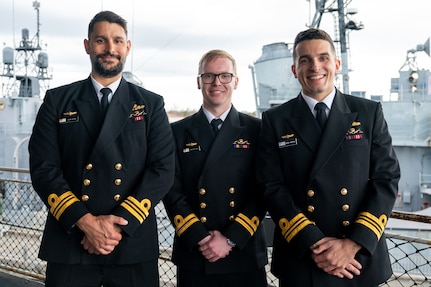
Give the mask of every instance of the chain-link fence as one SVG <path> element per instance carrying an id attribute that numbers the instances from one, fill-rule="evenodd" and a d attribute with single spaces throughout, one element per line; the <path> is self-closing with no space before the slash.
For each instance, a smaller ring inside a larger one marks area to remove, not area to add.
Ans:
<path id="1" fill-rule="evenodd" d="M 15 179 L 5 178 L 0 178 L 0 269 L 27 276 L 43 281 L 46 263 L 37 258 L 40 243 L 44 225 L 47 209 L 34 191 L 29 180 L 21 180 L 16 176 L 10 176 Z M 419 238 L 387 233 L 387 241 L 390 253 L 394 274 L 387 283 L 380 285 L 386 287 L 431 286 L 431 241 Z M 171 256 L 174 230 L 161 203 L 155 207 L 158 220 L 160 251 L 159 262 L 160 286 L 172 287 L 176 286 L 176 269 L 171 260 Z M 268 281 L 268 286 L 278 286 L 278 280 L 269 273 L 269 263 L 267 267 Z M 269 245 L 268 250 L 269 261 L 272 256 L 272 249 Z M 421 222 L 431 222 L 430 218 L 421 218 Z"/>

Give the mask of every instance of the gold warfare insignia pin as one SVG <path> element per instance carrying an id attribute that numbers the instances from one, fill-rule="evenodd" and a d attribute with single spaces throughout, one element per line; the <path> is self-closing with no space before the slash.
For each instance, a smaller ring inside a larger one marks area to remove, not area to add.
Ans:
<path id="1" fill-rule="evenodd" d="M 346 140 L 359 140 L 363 138 L 363 132 L 361 129 L 361 122 L 353 122 L 351 126 L 348 130 L 346 134 Z"/>
<path id="2" fill-rule="evenodd" d="M 238 139 L 233 142 L 233 148 L 236 149 L 246 149 L 250 148 L 250 144 L 251 145 L 249 141 L 247 140 L 242 139 Z"/>
<path id="3" fill-rule="evenodd" d="M 62 124 L 70 123 L 74 122 L 78 122 L 79 120 L 79 116 L 77 111 L 67 111 L 62 114 L 63 117 L 59 119 L 59 123 Z"/>
<path id="4" fill-rule="evenodd" d="M 136 104 L 134 104 L 132 108 L 132 111 L 130 115 L 129 114 L 129 118 L 131 118 L 135 121 L 139 121 L 143 120 L 143 115 L 144 117 L 147 113 L 144 111 L 145 105 L 141 104 L 142 105 Z"/>
<path id="5" fill-rule="evenodd" d="M 189 142 L 191 143 L 186 143 L 185 146 L 182 151 L 183 153 L 187 153 L 195 151 L 201 151 L 201 149 L 200 145 L 196 142 Z"/>
<path id="6" fill-rule="evenodd" d="M 282 139 L 278 143 L 279 148 L 283 148 L 292 146 L 296 146 L 298 144 L 298 140 L 295 134 L 293 133 L 288 133 L 290 134 L 282 135 L 280 138 Z"/>

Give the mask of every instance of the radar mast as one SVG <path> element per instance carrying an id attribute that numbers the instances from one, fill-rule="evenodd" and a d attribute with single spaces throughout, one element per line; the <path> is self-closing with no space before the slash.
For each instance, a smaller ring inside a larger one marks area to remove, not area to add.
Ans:
<path id="1" fill-rule="evenodd" d="M 3 47 L 3 67 L 1 76 L 2 78 L 2 97 L 31 97 L 40 96 L 42 91 L 49 88 L 49 82 L 52 78 L 48 72 L 48 54 L 42 50 L 40 42 L 40 1 L 34 1 L 33 6 L 37 14 L 37 31 L 34 37 L 30 39 L 30 34 L 29 29 L 24 28 L 21 32 L 21 40 L 17 46 L 14 42 L 15 48 L 7 47 Z"/>

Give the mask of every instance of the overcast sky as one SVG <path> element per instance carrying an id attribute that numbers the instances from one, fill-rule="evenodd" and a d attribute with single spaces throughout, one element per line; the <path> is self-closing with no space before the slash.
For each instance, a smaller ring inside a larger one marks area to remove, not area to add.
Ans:
<path id="1" fill-rule="evenodd" d="M 88 22 L 100 10 L 110 10 L 119 14 L 128 21 L 132 50 L 127 61 L 126 70 L 131 71 L 141 80 L 146 88 L 164 96 L 167 110 L 178 109 L 198 109 L 203 97 L 196 84 L 197 66 L 201 56 L 210 49 L 224 49 L 235 57 L 238 65 L 239 87 L 234 93 L 233 102 L 238 109 L 244 111 L 255 111 L 255 105 L 251 72 L 249 68 L 261 55 L 263 46 L 277 42 L 292 43 L 297 33 L 306 29 L 314 14 L 307 0 L 268 0 L 262 1 L 218 0 L 214 1 L 202 0 L 103 0 L 40 0 L 40 38 L 49 56 L 49 65 L 53 75 L 52 88 L 88 77 L 90 69 L 89 59 L 83 47 L 83 40 L 87 35 Z M 429 0 L 394 1 L 390 0 L 352 0 L 348 7 L 359 9 L 355 19 L 362 22 L 365 29 L 349 33 L 351 62 L 350 91 L 365 91 L 369 94 L 388 95 L 390 86 L 390 77 L 398 77 L 398 71 L 406 60 L 407 51 L 426 41 L 430 37 L 431 21 L 429 14 Z M 36 12 L 32 6 L 33 0 L 2 0 L 0 4 L 0 41 L 9 47 L 20 42 L 22 28 L 29 28 L 31 38 L 36 34 Z M 327 13 L 323 17 L 321 27 L 333 36 L 335 23 L 332 15 Z M 423 51 L 417 54 L 419 68 L 430 69 L 430 59 Z"/>

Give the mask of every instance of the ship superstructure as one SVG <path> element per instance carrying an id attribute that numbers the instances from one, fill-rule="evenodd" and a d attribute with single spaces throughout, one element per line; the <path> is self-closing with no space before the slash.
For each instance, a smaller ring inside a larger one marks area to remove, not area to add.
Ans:
<path id="1" fill-rule="evenodd" d="M 30 39 L 30 30 L 26 28 L 21 30 L 21 39 L 18 43 L 14 43 L 14 48 L 10 47 L 4 47 L 2 51 L 1 87 L 0 102 L 0 147 L 0 166 L 19 168 L 28 168 L 28 150 L 27 152 L 28 141 L 35 119 L 37 113 L 42 102 L 42 96 L 47 88 L 49 88 L 49 83 L 52 78 L 49 72 L 48 61 L 48 55 L 42 48 L 40 38 L 40 3 L 34 0 L 33 5 L 37 15 L 36 23 L 37 29 L 36 34 Z"/>

